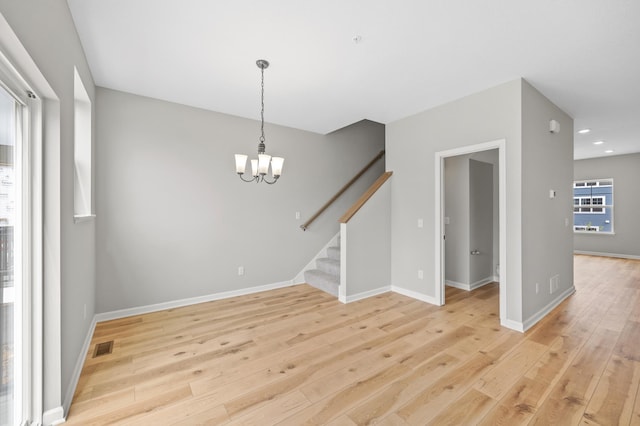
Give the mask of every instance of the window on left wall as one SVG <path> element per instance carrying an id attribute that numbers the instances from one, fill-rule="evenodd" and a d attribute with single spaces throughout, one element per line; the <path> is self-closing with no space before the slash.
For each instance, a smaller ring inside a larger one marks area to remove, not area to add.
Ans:
<path id="1" fill-rule="evenodd" d="M 39 130 L 40 104 L 35 95 L 2 52 L 0 52 L 0 368 L 0 424 L 31 424 L 38 391 L 33 384 L 38 378 L 36 370 L 39 349 L 35 347 L 34 320 L 38 309 L 34 301 L 39 300 L 39 272 L 41 265 L 37 259 L 42 249 L 39 229 L 41 188 L 38 182 L 41 170 L 39 161 L 41 150 Z"/>
<path id="2" fill-rule="evenodd" d="M 76 222 L 88 219 L 94 217 L 92 205 L 92 128 L 91 101 L 80 76 L 77 69 L 74 66 L 74 219 Z"/>

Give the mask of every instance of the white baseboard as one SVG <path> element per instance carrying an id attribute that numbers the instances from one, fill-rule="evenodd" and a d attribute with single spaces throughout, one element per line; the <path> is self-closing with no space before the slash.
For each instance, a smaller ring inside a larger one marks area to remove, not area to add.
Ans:
<path id="1" fill-rule="evenodd" d="M 245 295 L 281 288 L 292 286 L 292 281 L 284 281 L 282 282 L 231 291 L 184 299 L 139 307 L 120 310 L 96 314 L 89 329 L 83 345 L 82 350 L 77 359 L 70 385 L 65 396 L 63 407 L 58 407 L 43 414 L 43 425 L 55 425 L 63 423 L 65 420 L 64 413 L 68 413 L 80 376 L 90 345 L 95 329 L 97 323 L 142 314 L 207 302 Z"/>
<path id="2" fill-rule="evenodd" d="M 524 332 L 525 330 L 524 325 L 523 323 L 512 320 L 506 319 L 501 319 L 500 322 L 501 326 L 508 328 L 512 330 L 520 332 Z"/>
<path id="3" fill-rule="evenodd" d="M 391 286 L 382 287 L 368 291 L 352 295 L 347 295 L 344 299 L 340 296 L 340 301 L 343 303 L 349 303 L 371 297 L 391 291 Z"/>
<path id="4" fill-rule="evenodd" d="M 276 283 L 236 290 L 212 294 L 190 298 L 137 307 L 96 314 L 96 322 L 100 322 L 148 313 L 196 304 L 256 293 L 281 288 L 288 287 L 293 285 L 292 281 L 284 281 Z"/>
<path id="5" fill-rule="evenodd" d="M 609 253 L 601 252 L 592 252 L 588 251 L 574 250 L 574 254 L 585 255 L 597 256 L 608 257 L 628 259 L 635 260 L 640 260 L 640 256 L 624 254 Z"/>
<path id="6" fill-rule="evenodd" d="M 97 322 L 95 314 L 86 336 L 80 353 L 77 358 L 74 370 L 72 374 L 70 383 L 63 401 L 63 409 L 65 414 L 68 414 L 73 398 L 82 370 L 86 356 L 89 351 L 90 346 Z"/>
<path id="7" fill-rule="evenodd" d="M 65 422 L 64 411 L 63 407 L 61 406 L 48 410 L 43 413 L 42 421 L 44 426 L 52 426 L 59 425 Z"/>
<path id="8" fill-rule="evenodd" d="M 495 282 L 495 277 L 491 276 L 475 282 L 470 284 L 466 284 L 453 281 L 449 280 L 445 280 L 445 284 L 451 287 L 453 287 L 468 291 L 474 290 L 490 283 Z"/>
<path id="9" fill-rule="evenodd" d="M 548 314 L 568 297 L 575 293 L 575 287 L 572 285 L 571 287 L 565 290 L 561 293 L 547 305 L 523 322 L 523 331 L 527 330 L 533 326 Z"/>
<path id="10" fill-rule="evenodd" d="M 405 289 L 397 286 L 391 285 L 391 291 L 401 294 L 405 296 L 438 306 L 441 304 L 434 297 L 421 293 L 411 290 Z"/>

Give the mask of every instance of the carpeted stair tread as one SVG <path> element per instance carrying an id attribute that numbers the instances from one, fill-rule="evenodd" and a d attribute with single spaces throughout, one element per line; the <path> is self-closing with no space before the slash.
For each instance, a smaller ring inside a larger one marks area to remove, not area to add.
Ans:
<path id="1" fill-rule="evenodd" d="M 338 296 L 339 278 L 335 275 L 328 273 L 318 269 L 310 270 L 304 272 L 305 281 L 310 285 L 314 287 L 324 291 L 337 297 Z"/>

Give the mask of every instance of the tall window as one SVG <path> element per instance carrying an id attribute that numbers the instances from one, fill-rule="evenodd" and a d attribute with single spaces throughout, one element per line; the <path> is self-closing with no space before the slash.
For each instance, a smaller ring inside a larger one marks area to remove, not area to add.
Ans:
<path id="1" fill-rule="evenodd" d="M 41 135 L 40 130 L 41 104 L 5 56 L 0 52 L 0 425 L 28 424 L 39 421 L 36 413 L 41 410 L 41 399 L 42 391 L 40 383 L 42 375 L 41 348 L 41 327 L 34 317 L 41 312 L 42 233 L 41 188 Z"/>
<path id="2" fill-rule="evenodd" d="M 78 71 L 74 67 L 74 185 L 74 215 L 77 220 L 92 217 L 93 213 L 92 208 L 92 142 L 91 101 L 79 75 Z"/>
<path id="3" fill-rule="evenodd" d="M 21 244 L 16 244 L 16 237 L 21 234 L 19 212 L 21 208 L 20 198 L 16 188 L 20 186 L 21 166 L 19 159 L 22 104 L 7 90 L 0 86 L 0 300 L 0 424 L 15 424 L 17 419 L 16 412 L 20 406 L 20 393 L 21 389 L 20 368 L 22 325 L 22 304 L 23 290 L 20 271 L 20 253 L 15 253 Z"/>
<path id="4" fill-rule="evenodd" d="M 574 221 L 574 231 L 578 232 L 607 233 L 613 233 L 613 202 L 613 179 L 597 179 L 581 181 L 575 181 L 573 187 Z"/>

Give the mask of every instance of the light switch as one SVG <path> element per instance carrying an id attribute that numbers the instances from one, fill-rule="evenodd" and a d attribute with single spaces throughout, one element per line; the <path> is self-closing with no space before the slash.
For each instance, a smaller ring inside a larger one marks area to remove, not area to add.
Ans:
<path id="1" fill-rule="evenodd" d="M 450 223 L 450 219 L 449 217 L 445 217 L 444 219 L 444 223 L 445 225 L 449 225 Z"/>
<path id="2" fill-rule="evenodd" d="M 419 218 L 417 222 L 418 229 L 419 228 L 423 228 L 423 219 L 421 218 Z"/>

